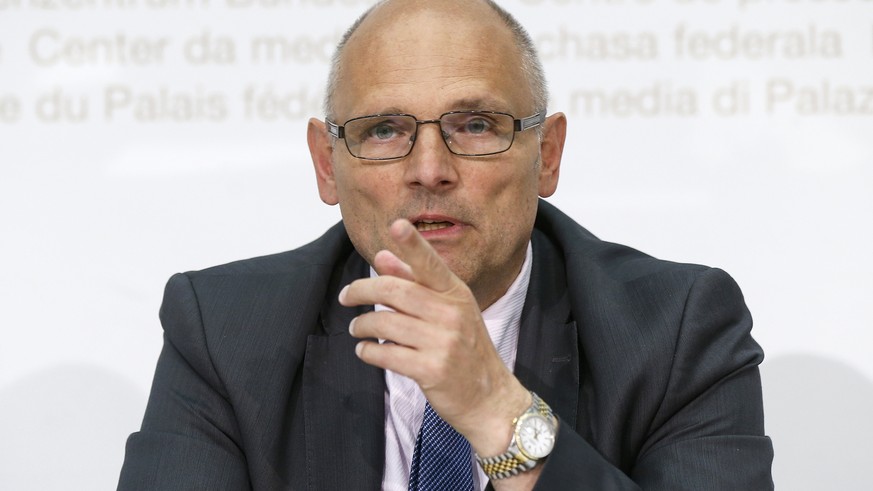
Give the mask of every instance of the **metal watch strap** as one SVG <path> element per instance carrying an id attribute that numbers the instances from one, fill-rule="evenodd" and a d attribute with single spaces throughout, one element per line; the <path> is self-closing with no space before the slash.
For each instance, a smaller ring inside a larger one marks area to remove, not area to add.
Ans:
<path id="1" fill-rule="evenodd" d="M 510 477 L 531 469 L 536 465 L 537 461 L 523 458 L 525 456 L 513 454 L 510 450 L 502 454 L 494 457 L 482 458 L 477 455 L 477 460 L 487 476 L 491 479 L 502 479 Z"/>
<path id="2" fill-rule="evenodd" d="M 476 456 L 477 461 L 489 479 L 502 479 L 517 475 L 535 467 L 537 460 L 528 458 L 517 448 L 515 440 L 515 430 L 513 430 L 513 436 L 508 450 L 504 453 L 496 456 L 483 458 L 477 455 Z M 532 404 L 523 414 L 513 420 L 513 426 L 525 414 L 536 412 L 554 422 L 555 418 L 551 409 L 538 395 L 531 391 L 532 399 Z"/>

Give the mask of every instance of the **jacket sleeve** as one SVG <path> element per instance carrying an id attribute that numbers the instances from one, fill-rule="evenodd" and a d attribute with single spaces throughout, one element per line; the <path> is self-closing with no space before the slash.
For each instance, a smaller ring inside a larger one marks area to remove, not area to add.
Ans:
<path id="1" fill-rule="evenodd" d="M 164 331 L 164 345 L 158 361 L 152 388 L 141 429 L 128 438 L 118 490 L 243 490 L 251 488 L 245 458 L 239 447 L 239 429 L 223 383 L 212 364 L 195 292 L 187 275 L 177 274 L 170 279 L 166 287 L 160 315 Z"/>
<path id="2" fill-rule="evenodd" d="M 741 293 L 733 279 L 721 270 L 711 269 L 700 273 L 689 290 L 679 324 L 666 389 L 661 404 L 651 412 L 651 425 L 633 466 L 623 472 L 601 456 L 593 446 L 562 421 L 553 453 L 547 459 L 535 489 L 624 490 L 773 490 L 771 471 L 773 451 L 770 439 L 764 435 L 762 392 L 758 366 L 763 358 L 763 351 L 750 335 L 752 322 Z"/>

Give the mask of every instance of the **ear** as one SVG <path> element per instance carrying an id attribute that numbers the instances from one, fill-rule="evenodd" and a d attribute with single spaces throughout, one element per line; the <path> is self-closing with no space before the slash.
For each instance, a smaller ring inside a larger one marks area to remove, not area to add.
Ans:
<path id="1" fill-rule="evenodd" d="M 307 131 L 307 139 L 310 152 L 316 175 L 318 189 L 321 200 L 328 205 L 335 205 L 339 202 L 337 191 L 332 160 L 332 156 L 333 148 L 324 122 L 314 118 L 309 119 Z"/>
<path id="2" fill-rule="evenodd" d="M 540 197 L 548 197 L 555 193 L 558 183 L 560 166 L 566 134 L 566 127 L 567 123 L 565 115 L 559 112 L 548 117 L 544 123 L 543 136 L 540 145 L 541 161 L 538 192 Z"/>

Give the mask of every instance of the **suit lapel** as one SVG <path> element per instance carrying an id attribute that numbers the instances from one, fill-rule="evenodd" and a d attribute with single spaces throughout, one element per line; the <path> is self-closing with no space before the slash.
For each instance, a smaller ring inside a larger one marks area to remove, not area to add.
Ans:
<path id="1" fill-rule="evenodd" d="M 310 335 L 307 341 L 303 375 L 303 389 L 308 489 L 378 489 L 381 484 L 384 462 L 384 371 L 363 363 L 354 355 L 354 347 L 358 340 L 347 334 L 350 320 L 369 308 L 347 308 L 339 305 L 336 299 L 341 287 L 366 274 L 366 263 L 354 252 L 342 270 L 332 279 L 321 316 L 323 333 Z"/>
<path id="2" fill-rule="evenodd" d="M 575 428 L 578 410 L 580 378 L 580 360 L 577 327 L 571 316 L 564 262 L 560 253 L 538 230 L 533 230 L 533 268 L 521 320 L 515 374 L 526 387 L 541 396 L 564 421 Z"/>
<path id="3" fill-rule="evenodd" d="M 535 229 L 532 236 L 533 260 L 530 283 L 522 312 L 516 361 L 514 373 L 525 387 L 535 392 L 548 403 L 555 413 L 565 422 L 575 428 L 576 426 L 580 382 L 578 336 L 576 323 L 572 320 L 563 259 L 559 252 L 543 234 Z M 493 483 L 489 482 L 485 491 L 493 491 Z"/>

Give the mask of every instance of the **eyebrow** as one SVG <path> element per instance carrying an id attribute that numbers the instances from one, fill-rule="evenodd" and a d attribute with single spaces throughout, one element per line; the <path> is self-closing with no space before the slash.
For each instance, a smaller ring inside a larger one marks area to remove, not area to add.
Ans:
<path id="1" fill-rule="evenodd" d="M 489 97 L 485 97 L 483 98 L 470 98 L 457 100 L 452 103 L 453 110 L 475 110 L 482 111 L 486 110 L 491 111 L 505 112 L 509 113 L 510 111 L 508 105 L 503 101 Z"/>
<path id="2" fill-rule="evenodd" d="M 490 97 L 476 97 L 474 98 L 464 98 L 453 101 L 448 107 L 451 108 L 444 112 L 456 111 L 494 111 L 498 112 L 511 113 L 507 104 L 499 99 Z M 411 114 L 407 111 L 398 106 L 388 106 L 368 115 L 405 114 Z M 421 115 L 412 115 L 420 119 Z"/>

